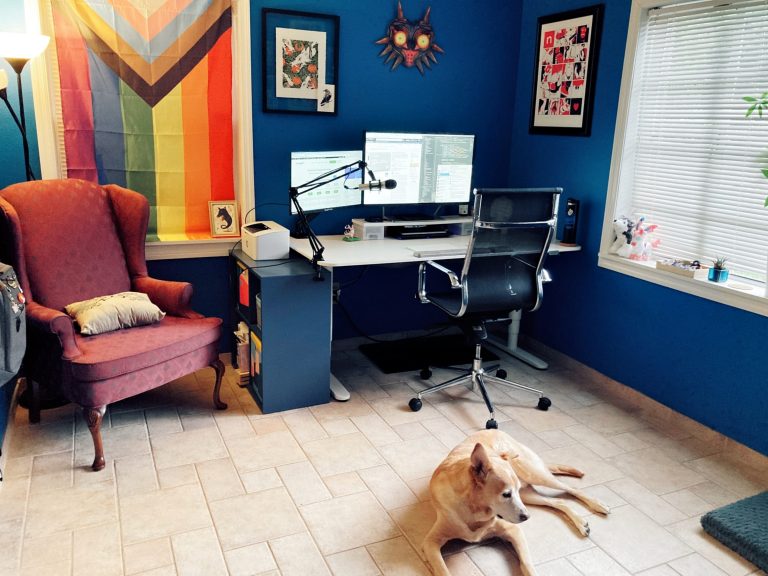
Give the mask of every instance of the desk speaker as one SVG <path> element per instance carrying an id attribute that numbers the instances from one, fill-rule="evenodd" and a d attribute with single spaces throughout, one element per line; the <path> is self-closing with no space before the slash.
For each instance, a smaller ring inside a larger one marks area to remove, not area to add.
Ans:
<path id="1" fill-rule="evenodd" d="M 566 245 L 576 245 L 577 228 L 579 208 L 579 201 L 569 197 L 566 202 L 566 208 L 564 222 L 563 235 L 561 240 L 561 244 Z"/>

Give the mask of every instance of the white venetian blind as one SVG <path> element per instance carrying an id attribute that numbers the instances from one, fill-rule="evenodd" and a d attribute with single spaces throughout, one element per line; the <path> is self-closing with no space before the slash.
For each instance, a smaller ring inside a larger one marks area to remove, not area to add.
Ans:
<path id="1" fill-rule="evenodd" d="M 764 280 L 768 261 L 768 208 L 763 207 L 768 191 L 768 180 L 762 176 L 761 168 L 768 167 L 768 115 L 744 118 L 748 105 L 743 96 L 758 96 L 768 90 L 768 0 L 738 0 L 728 3 L 720 2 L 689 2 L 650 10 L 639 40 L 619 186 L 621 212 L 646 216 L 647 222 L 658 224 L 661 243 L 654 253 L 663 257 L 708 260 L 718 256 L 728 256 L 731 271 Z"/>

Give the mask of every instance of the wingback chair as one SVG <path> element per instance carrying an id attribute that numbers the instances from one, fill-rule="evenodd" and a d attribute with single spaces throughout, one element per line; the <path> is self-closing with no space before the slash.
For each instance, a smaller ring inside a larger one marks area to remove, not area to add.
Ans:
<path id="1" fill-rule="evenodd" d="M 38 383 L 54 390 L 81 407 L 94 442 L 95 457 L 92 466 L 93 471 L 104 469 L 105 461 L 100 427 L 107 405 L 157 387 L 210 365 L 216 372 L 213 399 L 216 409 L 226 409 L 219 396 L 224 366 L 217 356 L 222 319 L 201 316 L 189 307 L 193 289 L 190 283 L 157 280 L 147 276 L 144 245 L 149 215 L 148 201 L 141 195 L 116 185 L 100 185 L 76 179 L 61 179 L 19 183 L 0 190 L 0 259 L 14 265 L 27 302 L 28 345 L 23 370 L 33 390 Z M 167 315 L 155 324 L 122 329 L 92 336 L 81 335 L 72 319 L 63 311 L 68 304 L 127 291 L 143 292 Z M 30 406 L 30 419 L 39 418 L 38 406 Z"/>

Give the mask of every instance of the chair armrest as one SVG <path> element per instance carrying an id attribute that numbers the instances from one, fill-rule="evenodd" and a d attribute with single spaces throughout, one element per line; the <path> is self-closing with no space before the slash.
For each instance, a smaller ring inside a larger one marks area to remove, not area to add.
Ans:
<path id="1" fill-rule="evenodd" d="M 75 332 L 72 319 L 66 314 L 60 311 L 43 306 L 35 302 L 28 302 L 26 309 L 26 318 L 29 328 L 43 334 L 51 334 L 57 337 L 61 345 L 63 357 L 68 360 L 72 360 L 82 354 L 77 345 L 75 339 Z"/>
<path id="2" fill-rule="evenodd" d="M 191 283 L 155 279 L 147 276 L 133 277 L 133 290 L 147 294 L 152 302 L 165 312 L 173 316 L 192 318 L 203 318 L 201 314 L 193 311 L 190 306 L 193 290 Z"/>
<path id="3" fill-rule="evenodd" d="M 461 289 L 461 283 L 457 274 L 453 271 L 435 262 L 435 261 L 428 260 L 421 263 L 419 268 L 418 287 L 418 298 L 423 303 L 428 303 L 430 302 L 426 295 L 426 276 L 427 266 L 431 266 L 446 275 L 450 282 L 452 289 Z"/>

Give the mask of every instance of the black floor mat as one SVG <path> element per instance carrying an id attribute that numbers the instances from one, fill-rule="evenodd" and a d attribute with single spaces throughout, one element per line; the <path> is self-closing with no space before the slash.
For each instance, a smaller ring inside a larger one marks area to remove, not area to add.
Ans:
<path id="1" fill-rule="evenodd" d="M 365 344 L 359 347 L 362 353 L 370 360 L 385 374 L 412 371 L 418 371 L 422 368 L 428 366 L 432 367 L 468 364 L 474 360 L 475 347 L 467 343 L 464 335 L 449 335 L 444 336 L 425 338 L 413 338 L 383 343 Z M 497 355 L 483 348 L 482 356 L 484 361 L 491 361 L 499 359 Z"/>

